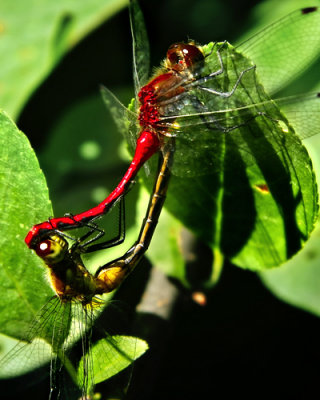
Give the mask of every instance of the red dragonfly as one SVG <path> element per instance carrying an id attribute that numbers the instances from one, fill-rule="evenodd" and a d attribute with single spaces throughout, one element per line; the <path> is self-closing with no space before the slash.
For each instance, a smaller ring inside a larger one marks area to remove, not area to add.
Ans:
<path id="1" fill-rule="evenodd" d="M 32 344 L 18 343 L 0 362 L 0 369 L 4 369 L 10 375 L 11 367 L 16 373 L 17 365 L 17 357 L 28 364 L 38 367 L 50 358 L 50 352 L 47 359 L 43 358 L 47 353 L 48 343 L 52 346 L 51 357 L 50 392 L 49 400 L 56 397 L 61 398 L 61 385 L 57 383 L 63 366 L 68 371 L 77 388 L 81 390 L 82 398 L 87 400 L 91 396 L 95 384 L 108 379 L 113 374 L 122 370 L 146 351 L 147 345 L 140 347 L 142 343 L 139 339 L 130 337 L 110 337 L 105 331 L 103 338 L 93 348 L 94 358 L 91 360 L 91 328 L 99 310 L 104 302 L 98 296 L 115 290 L 140 261 L 148 248 L 158 221 L 166 196 L 170 175 L 170 168 L 174 154 L 171 146 L 167 146 L 160 157 L 158 170 L 150 200 L 137 241 L 120 257 L 102 266 L 93 274 L 88 271 L 82 261 L 80 254 L 73 247 L 69 248 L 68 242 L 63 235 L 56 232 L 40 242 L 35 249 L 36 253 L 45 263 L 48 268 L 51 285 L 56 294 L 41 310 L 30 331 L 26 341 Z M 76 370 L 69 358 L 70 349 L 80 337 L 82 346 L 83 356 Z M 67 384 L 65 389 L 73 391 L 72 384 Z M 111 364 L 110 370 L 107 363 Z"/>
<path id="2" fill-rule="evenodd" d="M 131 113 L 116 102 L 112 94 L 106 88 L 103 92 L 106 102 L 118 108 L 120 114 L 139 122 L 140 130 L 133 159 L 126 173 L 114 191 L 103 201 L 95 207 L 79 214 L 55 218 L 33 226 L 25 238 L 27 246 L 34 249 L 45 237 L 55 232 L 61 232 L 85 226 L 89 227 L 90 232 L 78 240 L 77 245 L 86 253 L 111 246 L 109 241 L 96 244 L 91 243 L 105 234 L 95 225 L 94 220 L 107 213 L 119 198 L 125 194 L 142 165 L 154 154 L 162 149 L 168 138 L 177 136 L 177 147 L 173 172 L 183 176 L 199 175 L 228 168 L 221 158 L 224 153 L 224 140 L 232 142 L 227 151 L 236 158 L 240 152 L 246 166 L 265 160 L 272 154 L 282 154 L 285 146 L 290 150 L 287 138 L 291 133 L 288 122 L 256 83 L 255 66 L 225 42 L 201 47 L 192 42 L 175 44 L 169 47 L 166 58 L 160 71 L 147 83 L 141 87 L 145 80 L 146 72 L 138 52 L 143 37 L 133 33 L 134 45 L 134 73 L 137 90 L 138 114 Z M 310 7 L 294 12 L 237 47 L 251 56 L 260 72 L 264 70 L 259 64 L 259 44 L 264 37 L 268 37 L 267 44 L 270 57 L 280 61 L 274 67 L 272 74 L 264 71 L 271 90 L 275 89 L 273 75 L 283 73 L 283 64 L 274 33 L 281 29 L 290 32 L 307 25 L 311 21 L 313 26 L 300 41 L 301 48 L 319 34 L 320 13 L 317 7 Z M 304 105 L 309 113 L 319 108 L 319 94 L 297 97 L 276 101 L 281 107 L 289 109 L 290 123 L 297 126 L 299 131 L 299 123 L 302 119 L 296 108 Z M 311 119 L 303 124 L 305 137 L 314 134 L 317 126 Z M 136 25 L 135 2 L 131 2 L 131 24 Z M 287 56 L 289 44 L 296 40 L 293 34 L 291 39 L 287 36 L 287 47 L 282 50 Z M 286 69 L 286 74 L 296 67 L 293 61 Z M 252 134 L 250 125 L 257 125 L 258 129 Z M 94 238 L 87 240 L 92 232 L 99 232 Z M 124 238 L 120 237 L 112 245 L 121 242 Z M 229 67 L 230 62 L 236 65 Z"/>
<path id="3" fill-rule="evenodd" d="M 79 246 L 69 249 L 63 231 L 84 226 L 91 229 L 89 234 L 97 231 L 102 234 L 93 222 L 108 211 L 116 201 L 124 195 L 141 166 L 156 152 L 160 150 L 165 154 L 173 142 L 172 136 L 186 143 L 183 151 L 176 149 L 175 154 L 175 165 L 179 164 L 181 175 L 184 166 L 189 174 L 202 174 L 216 162 L 217 170 L 222 166 L 216 154 L 221 148 L 219 141 L 212 151 L 211 146 L 217 133 L 235 141 L 236 149 L 240 149 L 249 156 L 248 165 L 252 162 L 251 157 L 256 159 L 255 152 L 244 146 L 239 136 L 234 135 L 259 119 L 265 117 L 267 123 L 273 123 L 285 133 L 289 130 L 286 119 L 277 114 L 274 118 L 273 103 L 268 99 L 245 101 L 238 94 L 256 88 L 253 64 L 246 63 L 225 43 L 201 47 L 192 42 L 175 44 L 169 48 L 167 58 L 162 71 L 138 91 L 138 98 L 140 99 L 139 116 L 124 109 L 119 104 L 119 110 L 138 120 L 141 128 L 134 159 L 124 177 L 116 189 L 101 203 L 96 207 L 80 214 L 53 219 L 33 227 L 25 239 L 30 248 L 34 248 L 38 254 L 52 270 L 52 278 L 56 292 L 63 302 L 74 298 L 86 305 L 93 301 L 94 296 L 114 289 L 119 285 L 127 274 L 137 263 L 146 250 L 151 239 L 155 224 L 148 225 L 149 218 L 154 221 L 158 218 L 164 199 L 164 194 L 156 190 L 149 205 L 146 219 L 137 242 L 125 255 L 102 267 L 93 275 L 88 274 L 76 250 Z M 249 52 L 267 34 L 285 26 L 298 25 L 304 22 L 307 16 L 319 16 L 317 8 L 309 8 L 294 13 L 257 35 L 241 47 Z M 209 151 L 211 157 L 196 156 L 202 165 L 202 170 L 195 166 L 193 158 L 185 156 L 185 150 L 197 141 L 204 142 L 202 155 Z M 91 241 L 83 243 L 90 236 L 87 234 L 78 240 L 82 243 L 81 251 L 87 252 L 117 244 L 123 239 L 121 235 L 115 240 L 96 245 L 90 245 Z M 300 98 L 311 116 L 319 97 L 312 95 Z M 239 72 L 231 74 L 226 66 L 236 56 L 240 61 Z M 60 276 L 59 265 L 72 271 L 71 282 L 66 282 L 65 276 Z M 166 191 L 167 187 L 161 177 L 164 171 L 160 170 L 158 177 L 161 190 Z M 285 100 L 283 104 L 295 107 L 299 99 L 295 97 L 289 101 Z M 261 137 L 272 140 L 273 133 L 263 131 Z M 310 119 L 310 130 L 307 136 L 313 133 L 316 128 L 314 121 Z M 113 101 L 112 95 L 106 90 L 104 95 L 107 102 Z M 232 82 L 225 87 L 220 80 L 226 77 Z M 136 75 L 135 81 L 144 83 L 142 75 Z M 210 61 L 214 57 L 217 68 L 212 69 Z M 275 42 L 270 40 L 268 44 L 272 51 Z M 268 187 L 261 186 L 260 189 L 267 191 Z M 267 158 L 273 152 L 262 155 Z M 299 123 L 301 113 L 295 122 Z M 277 152 L 284 147 L 279 145 Z M 304 119 L 303 128 L 307 125 Z M 203 162 L 209 158 L 208 164 Z M 155 199 L 162 199 L 157 203 Z"/>

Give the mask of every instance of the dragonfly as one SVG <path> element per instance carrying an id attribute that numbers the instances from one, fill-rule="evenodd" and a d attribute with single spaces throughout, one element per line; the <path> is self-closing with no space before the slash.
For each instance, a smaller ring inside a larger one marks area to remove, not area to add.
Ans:
<path id="1" fill-rule="evenodd" d="M 28 340 L 32 344 L 28 347 L 20 343 L 0 361 L 0 365 L 4 366 L 8 372 L 16 367 L 15 358 L 23 356 L 30 360 L 30 346 L 32 351 L 42 354 L 49 343 L 52 347 L 51 371 L 50 376 L 51 381 L 49 399 L 58 398 L 63 398 L 57 376 L 64 366 L 74 381 L 80 389 L 83 400 L 92 394 L 94 384 L 110 378 L 110 372 L 106 366 L 108 362 L 113 364 L 119 361 L 118 372 L 139 357 L 146 349 L 142 351 L 134 348 L 133 344 L 133 338 L 112 337 L 108 336 L 92 348 L 91 339 L 91 328 L 104 302 L 99 296 L 117 289 L 125 278 L 138 264 L 148 248 L 157 224 L 165 200 L 170 178 L 170 169 L 173 159 L 173 142 L 163 152 L 159 158 L 159 167 L 150 199 L 137 241 L 120 257 L 103 265 L 93 275 L 88 271 L 76 249 L 71 246 L 63 235 L 56 233 L 40 243 L 35 250 L 36 254 L 43 260 L 48 269 L 51 285 L 57 295 L 50 302 L 43 307 L 38 317 L 31 328 Z M 69 358 L 70 349 L 77 339 L 81 340 L 83 355 L 77 370 L 72 365 Z M 123 350 L 122 345 L 133 345 L 133 351 Z M 95 354 L 94 362 L 90 359 L 92 350 Z"/>
<path id="2" fill-rule="evenodd" d="M 247 193 L 256 200 L 256 193 L 271 193 L 282 210 L 279 214 L 295 214 L 294 199 L 299 193 L 292 193 L 292 186 L 299 186 L 303 180 L 300 176 L 292 177 L 297 169 L 293 162 L 294 154 L 300 152 L 302 162 L 311 164 L 292 128 L 303 138 L 317 134 L 317 125 L 313 117 L 319 110 L 319 94 L 315 93 L 272 101 L 258 82 L 256 72 L 266 76 L 266 86 L 272 94 L 277 88 L 275 80 L 280 74 L 282 82 L 301 66 L 301 59 L 283 68 L 290 47 L 298 43 L 301 50 L 310 48 L 310 39 L 318 36 L 320 13 L 317 7 L 309 7 L 294 12 L 270 26 L 235 48 L 225 42 L 200 46 L 193 42 L 176 43 L 169 47 L 164 63 L 151 80 L 147 80 L 147 71 L 141 49 L 144 34 L 132 28 L 134 51 L 134 79 L 136 90 L 136 109 L 129 110 L 118 102 L 109 90 L 103 89 L 104 100 L 112 110 L 119 127 L 129 135 L 128 141 L 134 144 L 134 156 L 129 168 L 118 185 L 107 198 L 95 207 L 75 215 L 68 214 L 34 225 L 25 238 L 25 242 L 31 249 L 54 232 L 63 232 L 81 227 L 89 227 L 90 233 L 79 240 L 78 245 L 86 253 L 109 247 L 109 243 L 93 243 L 105 233 L 96 226 L 95 220 L 108 212 L 119 198 L 127 192 L 141 167 L 156 153 L 162 150 L 170 137 L 176 137 L 176 153 L 172 173 L 185 179 L 208 174 L 218 181 L 216 187 L 222 184 L 221 172 L 238 174 L 241 169 L 253 170 L 258 165 L 260 171 L 254 183 L 249 183 L 254 189 L 254 193 Z M 314 211 L 302 210 L 305 220 L 301 233 L 293 220 L 285 221 L 284 233 L 289 239 L 283 254 L 278 255 L 276 249 L 270 257 L 272 265 L 278 265 L 301 248 L 301 244 L 310 233 L 316 219 L 316 207 L 312 205 Z M 204 222 L 199 220 L 193 229 L 212 242 L 222 242 L 221 227 L 215 226 L 203 231 Z M 261 41 L 268 38 L 264 47 L 270 58 L 277 60 L 268 71 L 261 60 Z M 137 3 L 133 0 L 130 4 L 131 27 L 141 24 Z M 308 188 L 299 188 L 302 195 L 314 185 L 313 174 L 309 164 Z M 277 32 L 286 33 L 286 43 L 284 47 L 279 46 Z M 269 228 L 264 226 L 266 240 L 272 240 Z M 300 33 L 304 28 L 305 34 L 298 39 L 292 32 Z M 277 172 L 269 170 L 272 164 L 278 164 Z M 283 192 L 289 193 L 292 199 L 287 201 Z M 230 253 L 239 251 L 245 240 L 234 250 Z M 229 190 L 239 192 L 239 188 L 235 186 Z M 242 56 L 242 52 L 249 55 L 250 60 Z M 249 185 L 244 181 L 240 189 Z M 254 236 L 247 231 L 245 237 Z M 212 211 L 217 214 L 221 213 L 218 209 Z M 317 56 L 311 55 L 308 62 Z M 208 180 L 202 184 L 208 187 Z M 211 202 L 210 208 L 217 207 Z M 95 232 L 95 237 L 87 238 Z M 182 221 L 187 218 L 181 214 Z M 250 226 L 254 230 L 254 221 Z M 281 184 L 274 182 L 284 180 Z"/>
<path id="3" fill-rule="evenodd" d="M 118 187 L 98 206 L 80 214 L 54 218 L 33 227 L 26 238 L 26 242 L 49 267 L 53 261 L 71 270 L 73 289 L 68 285 L 64 288 L 65 278 L 52 273 L 52 279 L 62 303 L 69 304 L 77 301 L 82 308 L 94 303 L 96 295 L 115 289 L 140 260 L 149 245 L 155 225 L 141 230 L 138 242 L 121 257 L 99 269 L 93 276 L 87 272 L 80 254 L 119 244 L 123 238 L 120 234 L 115 240 L 100 244 L 91 244 L 105 233 L 95 225 L 94 221 L 109 211 L 126 193 L 139 170 L 153 154 L 162 152 L 164 160 L 168 145 L 176 161 L 170 165 L 170 171 L 184 177 L 200 176 L 214 170 L 218 174 L 222 167 L 236 173 L 232 164 L 229 168 L 222 155 L 226 153 L 226 147 L 219 139 L 230 140 L 235 147 L 229 158 L 239 159 L 239 152 L 243 154 L 247 169 L 269 158 L 273 161 L 281 157 L 287 161 L 286 154 L 288 135 L 294 144 L 290 122 L 278 111 L 274 111 L 275 104 L 261 89 L 256 80 L 255 70 L 261 67 L 243 59 L 227 42 L 199 46 L 193 42 L 175 44 L 169 48 L 166 62 L 161 72 L 145 83 L 145 68 L 141 67 L 141 58 L 136 55 L 134 64 L 137 98 L 141 100 L 138 112 L 128 110 L 119 103 L 108 90 L 102 91 L 107 104 L 111 104 L 121 116 L 125 118 L 135 127 L 139 121 L 140 131 L 133 161 Z M 253 37 L 238 48 L 251 52 L 255 61 L 256 46 L 267 33 L 271 36 L 268 44 L 272 55 L 275 43 L 271 34 L 280 29 L 305 23 L 307 17 L 318 18 L 318 8 L 299 10 Z M 312 116 L 318 104 L 318 94 L 276 100 L 283 107 L 287 107 L 298 130 L 308 128 L 309 132 L 306 136 L 312 135 L 316 128 L 311 118 L 301 121 L 301 113 L 297 111 L 297 104 L 305 106 L 306 114 Z M 88 227 L 89 233 L 76 240 L 75 245 L 69 248 L 65 230 Z M 242 140 L 248 128 L 255 125 L 268 127 L 267 131 L 261 128 L 262 134 L 256 135 L 258 129 L 253 130 L 254 142 Z M 154 102 L 149 97 L 149 90 L 156 92 L 159 88 L 163 89 L 169 83 L 169 92 Z M 256 188 L 262 195 L 272 192 L 271 184 L 257 183 Z M 202 143 L 197 149 L 197 157 L 186 156 L 187 152 L 196 142 Z M 131 24 L 135 25 L 135 3 L 131 4 Z M 153 204 L 157 198 L 164 200 L 164 195 L 154 197 L 152 206 L 160 212 L 160 205 Z M 254 96 L 244 101 L 242 95 L 248 92 Z M 134 34 L 136 52 L 140 41 Z M 94 240 L 87 240 L 91 234 L 98 232 Z M 267 148 L 268 141 L 272 142 L 271 149 Z M 75 278 L 80 276 L 80 286 Z M 263 153 L 258 149 L 262 143 Z M 212 140 L 216 145 L 212 151 Z M 228 65 L 236 64 L 236 69 Z M 145 226 L 149 226 L 147 216 Z M 217 140 L 215 133 L 220 133 Z M 89 375 L 84 371 L 83 377 Z M 256 148 L 251 149 L 248 143 Z M 299 128 L 300 121 L 304 122 Z"/>

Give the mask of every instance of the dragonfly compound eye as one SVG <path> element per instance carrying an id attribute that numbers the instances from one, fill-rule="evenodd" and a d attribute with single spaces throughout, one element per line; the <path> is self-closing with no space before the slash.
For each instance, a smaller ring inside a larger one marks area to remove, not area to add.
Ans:
<path id="1" fill-rule="evenodd" d="M 59 262 L 63 260 L 68 250 L 68 243 L 62 236 L 55 234 L 50 236 L 46 239 L 42 240 L 36 245 L 34 249 L 37 255 L 44 260 L 46 264 L 54 264 Z"/>
<path id="2" fill-rule="evenodd" d="M 204 59 L 204 55 L 199 47 L 192 43 L 187 44 L 185 43 L 175 43 L 169 47 L 167 53 L 167 57 L 166 68 L 181 72 L 189 69 L 193 70 L 202 67 Z"/>

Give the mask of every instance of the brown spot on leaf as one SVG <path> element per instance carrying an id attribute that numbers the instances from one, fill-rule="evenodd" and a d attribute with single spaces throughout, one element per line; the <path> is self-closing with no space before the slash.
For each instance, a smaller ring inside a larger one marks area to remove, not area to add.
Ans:
<path id="1" fill-rule="evenodd" d="M 259 191 L 264 194 L 269 194 L 270 190 L 269 192 L 269 188 L 267 184 L 265 183 L 261 184 L 259 184 L 255 185 L 255 188 Z"/>

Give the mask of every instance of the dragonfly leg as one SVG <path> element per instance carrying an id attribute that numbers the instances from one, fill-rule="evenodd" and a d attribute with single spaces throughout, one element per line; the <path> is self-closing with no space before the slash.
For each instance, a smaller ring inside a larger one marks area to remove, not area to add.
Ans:
<path id="1" fill-rule="evenodd" d="M 223 74 L 225 70 L 220 50 L 224 45 L 227 41 L 224 41 L 217 50 L 216 52 L 220 66 L 218 70 L 210 73 L 209 75 L 202 77 L 201 76 L 194 81 L 193 81 L 183 86 L 187 89 L 191 88 L 196 85 L 197 87 L 200 84 L 204 83 L 210 79 L 211 79 L 219 75 Z M 213 48 L 211 51 L 206 57 L 209 57 L 213 52 Z M 200 74 L 195 74 L 198 75 Z"/>
<path id="2" fill-rule="evenodd" d="M 56 228 L 50 221 L 56 219 L 52 217 L 51 216 L 48 220 L 52 227 L 52 231 L 49 235 L 56 233 L 60 236 L 61 236 L 72 241 L 76 241 L 77 240 L 73 237 L 67 234 L 63 231 L 59 229 Z M 66 213 L 65 216 L 73 220 L 80 229 L 81 225 L 79 225 L 77 221 L 75 221 L 72 214 L 70 213 Z"/>
<path id="3" fill-rule="evenodd" d="M 220 67 L 219 69 L 213 72 L 206 76 L 202 77 L 196 79 L 191 82 L 184 85 L 180 85 L 184 88 L 184 91 L 176 95 L 166 99 L 159 102 L 159 106 L 165 106 L 169 104 L 174 103 L 178 101 L 187 95 L 189 96 L 189 91 L 195 87 L 195 86 L 201 90 L 206 90 L 214 94 L 224 97 L 229 97 L 233 94 L 240 82 L 243 75 L 248 71 L 256 67 L 254 66 L 250 67 L 247 69 L 241 72 L 233 88 L 230 92 L 224 92 L 216 91 L 212 89 L 200 86 L 202 84 L 224 73 L 225 69 L 222 58 L 220 50 L 226 42 L 225 40 L 217 51 L 217 56 L 219 61 Z M 212 50 L 207 56 L 213 53 L 213 48 Z"/>
<path id="4" fill-rule="evenodd" d="M 217 49 L 217 54 L 216 52 L 219 61 L 220 67 L 218 70 L 211 73 L 206 77 L 200 78 L 201 82 L 202 80 L 202 79 L 215 77 L 223 73 L 224 71 L 224 66 L 221 55 L 220 50 L 224 45 L 227 42 L 225 41 L 224 41 L 221 46 Z M 213 50 L 213 48 L 210 53 L 206 56 L 210 56 L 212 54 Z"/>
<path id="5" fill-rule="evenodd" d="M 226 42 L 224 42 L 217 51 L 217 55 L 220 66 L 218 70 L 210 73 L 209 75 L 199 78 L 184 86 L 185 90 L 187 91 L 191 89 L 195 86 L 200 89 L 208 92 L 222 97 L 227 98 L 233 95 L 239 84 L 244 74 L 251 70 L 257 67 L 254 65 L 249 67 L 241 72 L 236 82 L 231 90 L 227 92 L 224 92 L 202 86 L 201 85 L 214 78 L 224 73 L 225 69 L 220 50 Z M 212 54 L 213 49 L 210 54 L 208 55 Z"/>
<path id="6" fill-rule="evenodd" d="M 201 102 L 196 96 L 192 96 L 192 103 L 194 107 L 199 113 L 199 117 L 202 121 L 202 123 L 206 125 L 208 129 L 213 130 L 218 130 L 224 133 L 227 133 L 246 125 L 258 117 L 263 116 L 267 117 L 274 122 L 279 122 L 279 120 L 276 120 L 268 115 L 266 112 L 259 111 L 255 114 L 250 115 L 241 123 L 236 124 L 228 127 L 221 124 L 217 118 L 214 115 L 208 116 L 204 114 L 209 111 Z"/>
<path id="7" fill-rule="evenodd" d="M 233 95 L 239 84 L 244 74 L 251 70 L 255 69 L 255 66 L 251 66 L 241 72 L 238 78 L 231 91 L 225 92 L 218 91 L 213 89 L 201 86 L 198 86 L 199 89 L 203 90 L 208 92 L 222 97 L 227 98 Z M 210 74 L 209 76 L 205 78 L 210 78 L 211 76 Z"/>
<path id="8" fill-rule="evenodd" d="M 90 230 L 86 234 L 79 238 L 73 246 L 72 251 L 76 250 L 82 253 L 87 253 L 112 247 L 122 243 L 125 239 L 125 202 L 123 196 L 120 201 L 119 218 L 118 232 L 117 235 L 109 240 L 95 244 L 91 244 L 98 240 L 105 235 L 105 231 L 97 226 L 98 225 L 91 221 L 90 223 L 82 223 L 82 226 L 87 226 Z M 95 232 L 99 232 L 95 236 L 90 239 L 86 241 L 85 240 L 89 237 Z"/>
<path id="9" fill-rule="evenodd" d="M 225 126 L 223 130 L 225 134 L 239 128 L 245 126 L 249 123 L 254 120 L 258 117 L 262 116 L 265 113 L 257 112 L 257 114 L 253 115 L 252 115 L 249 117 L 243 122 L 227 128 Z"/>
<path id="10" fill-rule="evenodd" d="M 76 249 L 80 250 L 80 252 L 86 252 L 86 247 L 91 243 L 99 239 L 104 236 L 105 233 L 103 229 L 100 229 L 96 224 L 92 222 L 93 223 L 83 223 L 79 226 L 81 227 L 85 227 L 89 228 L 89 231 L 85 233 L 85 234 L 78 238 L 72 247 L 72 252 Z M 87 240 L 92 234 L 97 233 L 96 235 L 88 240 Z"/>
<path id="11" fill-rule="evenodd" d="M 85 245 L 80 245 L 82 254 L 83 253 L 89 253 L 91 252 L 100 250 L 105 249 L 116 246 L 124 242 L 125 238 L 125 233 L 119 233 L 116 237 L 101 243 L 94 244 L 90 244 L 92 243 L 97 240 L 105 234 L 104 230 L 103 233 L 102 235 L 99 234 L 97 235 L 89 241 L 84 244 Z M 90 245 L 88 246 L 89 243 Z"/>

